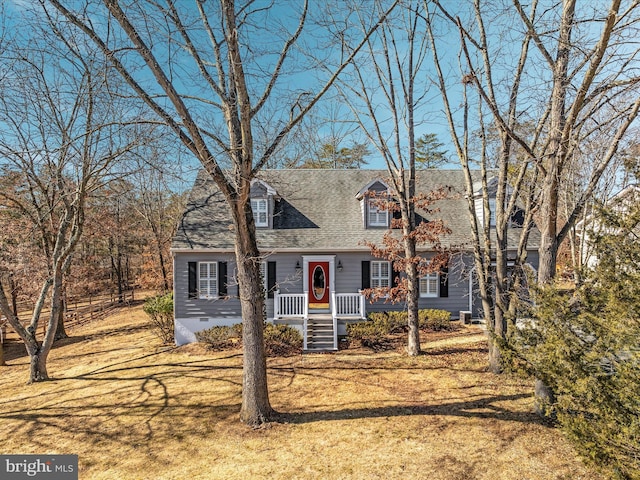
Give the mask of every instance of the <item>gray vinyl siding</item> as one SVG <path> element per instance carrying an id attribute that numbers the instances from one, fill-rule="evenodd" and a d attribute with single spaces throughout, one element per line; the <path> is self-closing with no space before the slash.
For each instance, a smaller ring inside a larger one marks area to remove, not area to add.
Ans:
<path id="1" fill-rule="evenodd" d="M 468 310 L 469 301 L 468 294 L 468 279 L 463 274 L 462 269 L 458 267 L 458 263 L 452 261 L 449 267 L 449 273 L 448 277 L 449 287 L 448 297 L 440 298 L 441 297 L 419 298 L 419 308 L 430 308 L 449 310 L 456 319 L 460 310 Z M 337 272 L 337 290 L 342 292 L 341 287 L 345 288 L 345 291 L 357 291 L 361 289 L 361 262 L 381 260 L 363 252 L 347 256 L 342 255 L 337 258 L 342 259 L 343 267 L 343 272 Z M 382 301 L 372 302 L 367 299 L 366 306 L 367 312 L 375 312 L 393 310 L 401 310 L 407 307 L 404 302 L 393 304 Z M 397 275 L 394 271 L 392 275 Z"/>
<path id="2" fill-rule="evenodd" d="M 236 280 L 236 265 L 234 253 L 175 253 L 174 258 L 174 306 L 175 318 L 194 318 L 207 317 L 220 320 L 229 319 L 238 319 L 242 316 Z M 209 299 L 189 298 L 188 291 L 188 262 L 227 262 L 228 287 L 227 292 L 227 298 Z M 302 263 L 302 256 L 295 254 L 285 254 L 271 255 L 265 254 L 265 262 L 276 261 L 276 287 L 282 293 L 302 293 L 303 287 L 302 272 L 296 272 L 296 261 Z M 266 303 L 267 307 L 267 318 L 273 318 L 273 299 L 268 298 Z"/>
<path id="3" fill-rule="evenodd" d="M 238 287 L 235 281 L 235 256 L 231 253 L 176 253 L 174 257 L 175 279 L 174 306 L 176 318 L 198 318 L 207 317 L 224 323 L 225 319 L 239 319 L 241 315 L 238 294 Z M 448 276 L 448 297 L 435 297 L 419 298 L 419 308 L 432 308 L 448 310 L 454 318 L 458 318 L 459 312 L 469 310 L 469 280 L 468 275 L 472 265 L 471 255 L 458 255 L 450 260 Z M 227 262 L 228 286 L 228 297 L 208 300 L 188 297 L 188 262 L 211 262 Z M 335 293 L 356 293 L 362 289 L 362 261 L 378 261 L 367 252 L 348 252 L 335 255 Z M 303 293 L 303 270 L 296 271 L 296 263 L 303 267 L 303 254 L 287 253 L 265 254 L 265 261 L 276 263 L 276 288 L 282 293 Z M 382 301 L 373 302 L 366 300 L 366 312 L 405 309 L 404 302 L 397 304 L 386 303 Z M 481 314 L 481 304 L 475 291 L 472 306 L 474 318 Z M 273 298 L 267 298 L 267 319 L 273 319 Z M 537 268 L 537 252 L 530 252 L 528 263 Z M 331 253 L 314 252 L 313 255 L 331 255 Z M 342 264 L 342 271 L 337 270 L 338 263 Z"/>
<path id="4" fill-rule="evenodd" d="M 237 284 L 234 279 L 235 261 L 233 254 L 191 253 L 180 254 L 174 255 L 174 312 L 175 318 L 195 318 L 203 317 L 222 318 L 239 317 L 240 309 Z M 228 277 L 227 298 L 210 299 L 190 298 L 188 292 L 188 262 L 227 262 L 227 273 Z"/>
<path id="5" fill-rule="evenodd" d="M 266 256 L 266 260 L 276 262 L 276 288 L 283 294 L 289 293 L 293 294 L 298 293 L 303 293 L 303 280 L 302 265 L 303 267 L 302 255 L 293 253 L 280 253 Z M 273 318 L 273 299 L 269 299 L 268 304 L 268 318 Z M 296 273 L 296 263 L 299 262 L 301 270 Z"/>

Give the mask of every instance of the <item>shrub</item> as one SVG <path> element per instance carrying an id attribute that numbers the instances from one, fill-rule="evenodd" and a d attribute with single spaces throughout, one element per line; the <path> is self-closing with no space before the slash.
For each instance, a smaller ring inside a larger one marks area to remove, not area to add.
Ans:
<path id="1" fill-rule="evenodd" d="M 296 329 L 287 325 L 277 325 L 266 323 L 264 333 L 265 351 L 268 356 L 284 356 L 296 354 L 301 352 L 303 341 L 301 333 Z"/>
<path id="2" fill-rule="evenodd" d="M 301 352 L 303 341 L 302 336 L 299 331 L 292 327 L 285 325 L 274 325 L 266 322 L 264 329 L 264 335 L 265 351 L 268 356 L 283 356 L 295 354 Z M 217 326 L 196 333 L 196 337 L 198 341 L 204 343 L 210 348 L 217 351 L 238 348 L 242 347 L 242 324 L 235 324 L 231 326 Z"/>
<path id="3" fill-rule="evenodd" d="M 387 312 L 374 312 L 369 314 L 366 322 L 347 325 L 347 335 L 349 342 L 354 341 L 365 347 L 377 350 L 385 349 L 393 347 L 392 335 L 408 331 L 408 313 L 405 311 L 391 311 Z M 423 309 L 419 311 L 419 328 L 431 330 L 451 330 L 450 313 L 444 310 L 428 309 Z"/>
<path id="4" fill-rule="evenodd" d="M 368 315 L 369 321 L 374 323 L 380 330 L 386 334 L 405 333 L 407 329 L 407 311 L 390 311 L 388 312 L 373 312 Z"/>
<path id="5" fill-rule="evenodd" d="M 419 328 L 433 331 L 450 330 L 452 325 L 450 321 L 451 313 L 445 310 L 433 309 L 421 309 L 419 312 Z"/>
<path id="6" fill-rule="evenodd" d="M 407 311 L 391 311 L 387 312 L 387 318 L 388 332 L 389 334 L 406 332 L 408 329 L 408 315 Z"/>
<path id="7" fill-rule="evenodd" d="M 235 324 L 231 326 L 215 326 L 211 328 L 197 332 L 195 334 L 197 341 L 204 343 L 210 348 L 214 350 L 226 350 L 240 347 L 242 343 L 242 324 Z"/>
<path id="8" fill-rule="evenodd" d="M 143 310 L 150 318 L 153 332 L 166 344 L 173 343 L 174 339 L 173 304 L 173 293 L 151 297 L 146 300 L 143 306 Z"/>
<path id="9" fill-rule="evenodd" d="M 380 317 L 376 320 L 369 320 L 365 322 L 352 324 L 347 325 L 347 335 L 350 342 L 353 341 L 357 342 L 364 347 L 371 348 L 375 350 L 383 349 L 390 345 L 388 337 L 388 331 L 385 325 L 386 319 Z"/>

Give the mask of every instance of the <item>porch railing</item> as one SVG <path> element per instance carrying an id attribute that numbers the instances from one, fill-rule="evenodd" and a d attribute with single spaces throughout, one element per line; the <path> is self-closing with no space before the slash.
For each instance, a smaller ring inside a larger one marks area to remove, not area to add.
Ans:
<path id="1" fill-rule="evenodd" d="M 278 319 L 285 318 L 301 318 L 306 319 L 308 316 L 308 294 L 304 293 L 300 294 L 280 294 L 278 290 L 274 294 L 274 318 Z"/>
<path id="2" fill-rule="evenodd" d="M 333 311 L 332 313 L 334 317 L 343 318 L 365 318 L 365 296 L 360 293 L 341 293 L 339 294 L 333 293 Z"/>
<path id="3" fill-rule="evenodd" d="M 278 291 L 274 291 L 274 319 L 299 318 L 303 320 L 303 349 L 307 350 L 308 317 L 309 315 L 308 303 L 309 301 L 307 293 L 297 294 L 282 294 Z M 361 293 L 345 293 L 337 294 L 332 291 L 331 298 L 331 312 L 333 323 L 333 346 L 337 349 L 338 319 L 344 319 L 351 318 L 356 319 L 365 318 L 366 314 L 365 309 L 365 296 Z"/>

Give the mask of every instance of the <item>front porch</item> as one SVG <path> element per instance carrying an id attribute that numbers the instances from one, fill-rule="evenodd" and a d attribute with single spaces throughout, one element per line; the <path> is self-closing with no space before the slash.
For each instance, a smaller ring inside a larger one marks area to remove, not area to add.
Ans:
<path id="1" fill-rule="evenodd" d="M 302 320 L 303 340 L 303 351 L 307 352 L 320 351 L 336 351 L 338 347 L 338 320 L 366 320 L 365 297 L 361 292 L 355 293 L 339 293 L 331 292 L 329 305 L 329 309 L 325 311 L 314 309 L 309 310 L 309 293 L 293 294 L 282 294 L 278 290 L 274 294 L 274 320 Z"/>

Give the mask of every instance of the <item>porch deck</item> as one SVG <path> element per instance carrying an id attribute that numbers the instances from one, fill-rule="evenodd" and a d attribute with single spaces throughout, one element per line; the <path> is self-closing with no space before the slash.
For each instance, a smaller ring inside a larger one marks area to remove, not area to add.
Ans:
<path id="1" fill-rule="evenodd" d="M 303 319 L 303 352 L 334 351 L 338 350 L 338 320 L 356 319 L 366 319 L 365 298 L 361 292 L 355 293 L 331 293 L 331 299 L 328 313 L 310 313 L 308 293 L 296 294 L 282 294 L 278 290 L 274 294 L 274 320 Z"/>

